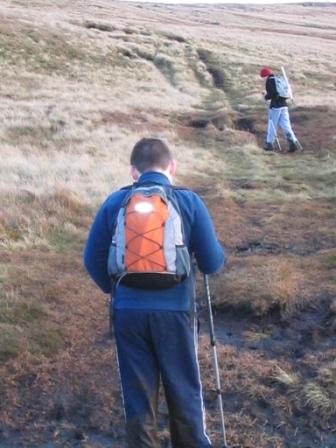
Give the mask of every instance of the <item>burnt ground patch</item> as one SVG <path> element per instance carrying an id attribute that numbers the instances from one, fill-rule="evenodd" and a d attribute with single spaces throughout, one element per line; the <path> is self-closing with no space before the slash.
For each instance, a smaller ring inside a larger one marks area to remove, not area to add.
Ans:
<path id="1" fill-rule="evenodd" d="M 222 111 L 210 112 L 202 111 L 204 112 L 179 115 L 177 118 L 177 122 L 184 125 L 197 129 L 204 129 L 211 125 L 213 125 L 217 130 L 221 131 L 232 128 L 234 122 L 234 118 L 235 114 L 231 112 L 227 111 Z"/>
<path id="2" fill-rule="evenodd" d="M 336 150 L 336 142 L 335 119 L 335 110 L 326 106 L 318 106 L 316 107 L 307 108 L 301 107 L 295 108 L 291 113 L 291 118 L 293 127 L 303 147 L 309 151 L 316 152 L 324 150 L 335 152 Z"/>
<path id="3" fill-rule="evenodd" d="M 324 150 L 336 152 L 336 145 L 334 121 L 335 111 L 327 106 L 317 106 L 311 108 L 303 107 L 289 108 L 292 126 L 304 150 L 311 152 L 318 152 Z M 240 113 L 233 123 L 236 129 L 252 133 L 256 138 L 259 145 L 263 146 L 265 139 L 267 124 L 267 114 L 265 109 L 259 109 L 251 111 L 247 110 L 244 114 Z M 286 141 L 280 128 L 277 134 L 282 145 L 286 148 Z"/>
<path id="4" fill-rule="evenodd" d="M 205 66 L 208 72 L 211 76 L 214 87 L 220 89 L 224 91 L 229 91 L 232 87 L 231 81 L 228 78 L 227 74 L 218 60 L 218 57 L 212 52 L 203 48 L 199 48 L 197 51 L 198 56 L 200 60 Z"/>
<path id="5" fill-rule="evenodd" d="M 215 67 L 209 66 L 207 69 L 210 75 L 212 76 L 214 87 L 224 90 L 226 85 L 225 77 L 224 72 L 220 69 Z"/>
<path id="6" fill-rule="evenodd" d="M 334 322 L 335 314 L 332 307 L 333 299 L 329 296 L 316 297 L 315 304 L 285 319 L 276 309 L 262 318 L 254 316 L 245 310 L 214 308 L 215 324 L 219 352 L 226 356 L 225 361 L 221 356 L 222 368 L 222 382 L 224 386 L 224 405 L 229 429 L 238 426 L 233 417 L 238 412 L 241 416 L 241 433 L 251 418 L 255 426 L 263 435 L 259 446 L 274 446 L 266 444 L 269 437 L 279 437 L 279 447 L 294 448 L 319 447 L 334 448 L 333 428 L 335 423 L 335 416 L 332 411 L 325 414 L 318 407 L 318 397 L 314 400 L 310 395 L 310 390 L 326 394 L 327 399 L 335 400 L 333 385 L 324 387 L 323 382 L 319 383 L 320 375 L 333 375 L 336 335 Z M 216 399 L 215 391 L 208 386 L 205 393 L 206 405 L 215 409 Z M 201 333 L 207 338 L 208 331 L 204 308 L 202 308 Z M 231 433 L 230 442 L 239 442 L 238 447 L 252 446 L 245 442 L 243 433 L 238 441 Z M 285 425 L 278 423 L 286 421 Z"/>
<path id="7" fill-rule="evenodd" d="M 194 142 L 198 145 L 208 148 L 218 144 L 222 147 L 228 147 L 235 145 L 242 145 L 250 143 L 255 143 L 255 136 L 249 132 L 234 129 L 234 125 L 236 118 L 236 112 L 228 110 L 219 109 L 214 111 L 202 110 L 195 112 L 190 112 L 174 114 L 170 117 L 170 122 L 175 128 L 177 134 L 182 141 Z"/>
<path id="8" fill-rule="evenodd" d="M 240 113 L 237 117 L 234 122 L 234 128 L 237 130 L 247 132 L 255 136 L 258 146 L 263 147 L 265 140 L 267 125 L 267 115 L 265 109 L 257 109 L 259 110 L 248 111 L 247 109 L 246 113 Z"/>

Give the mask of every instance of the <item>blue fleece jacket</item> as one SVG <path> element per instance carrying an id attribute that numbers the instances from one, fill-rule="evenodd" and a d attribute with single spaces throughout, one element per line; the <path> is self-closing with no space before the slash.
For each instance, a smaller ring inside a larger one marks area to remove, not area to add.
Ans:
<path id="1" fill-rule="evenodd" d="M 215 230 L 207 208 L 197 194 L 187 189 L 174 190 L 181 211 L 185 234 L 185 242 L 191 252 L 195 257 L 199 270 L 204 273 L 210 274 L 219 270 L 224 265 L 224 252 L 216 237 Z M 98 211 L 90 231 L 84 252 L 84 264 L 89 274 L 104 293 L 111 293 L 111 281 L 108 274 L 107 267 L 108 254 L 115 220 L 121 204 L 127 190 L 119 190 L 109 196 Z M 189 283 L 193 279 L 189 278 L 176 287 L 157 291 L 151 291 L 135 289 L 120 285 L 113 291 L 113 309 L 151 309 L 156 310 L 187 311 L 190 307 L 189 303 L 190 287 Z M 156 172 L 147 172 L 140 176 L 138 183 L 154 183 L 162 185 L 170 185 L 170 181 L 164 174 Z"/>

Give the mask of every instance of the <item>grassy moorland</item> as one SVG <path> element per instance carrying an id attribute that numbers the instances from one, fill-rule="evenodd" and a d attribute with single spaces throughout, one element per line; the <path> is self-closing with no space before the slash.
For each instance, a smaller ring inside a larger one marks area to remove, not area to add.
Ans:
<path id="1" fill-rule="evenodd" d="M 335 222 L 336 186 L 335 81 L 335 6 L 179 6 L 120 3 L 106 0 L 82 1 L 3 0 L 0 6 L 0 157 L 0 447 L 123 447 L 122 411 L 113 343 L 107 337 L 107 304 L 84 273 L 81 260 L 82 248 L 95 210 L 109 192 L 128 182 L 128 159 L 131 148 L 141 136 L 163 137 L 174 150 L 179 166 L 177 182 L 198 190 L 209 206 L 228 256 L 227 269 L 212 280 L 229 442 L 232 447 L 287 448 L 336 448 L 336 233 Z M 291 107 L 293 124 L 305 151 L 293 154 L 262 152 L 266 110 L 260 95 L 264 87 L 258 76 L 259 68 L 266 63 L 274 67 L 285 64 L 295 92 L 295 102 Z M 221 440 L 205 325 L 200 337 L 200 354 L 209 432 L 215 442 Z M 160 407 L 162 447 L 169 447 L 165 406 Z"/>

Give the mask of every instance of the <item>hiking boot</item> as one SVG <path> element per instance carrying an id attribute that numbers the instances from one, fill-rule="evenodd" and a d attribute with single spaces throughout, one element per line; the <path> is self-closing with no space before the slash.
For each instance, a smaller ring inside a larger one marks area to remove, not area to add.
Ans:
<path id="1" fill-rule="evenodd" d="M 297 142 L 296 141 L 288 140 L 288 143 L 289 147 L 288 152 L 294 152 L 298 150 L 299 148 L 299 146 Z"/>
<path id="2" fill-rule="evenodd" d="M 264 147 L 264 150 L 267 151 L 274 151 L 274 147 L 272 143 L 267 143 L 267 141 Z"/>

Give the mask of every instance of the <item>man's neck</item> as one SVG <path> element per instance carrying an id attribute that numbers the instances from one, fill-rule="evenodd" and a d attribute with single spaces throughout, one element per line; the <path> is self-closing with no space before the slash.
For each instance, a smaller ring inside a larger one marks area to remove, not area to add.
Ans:
<path id="1" fill-rule="evenodd" d="M 149 170 L 151 171 L 147 171 L 141 174 L 140 175 L 138 179 L 140 182 L 149 178 L 153 179 L 154 178 L 158 180 L 160 182 L 161 179 L 166 179 L 166 182 L 169 181 L 169 183 L 172 183 L 172 177 L 167 172 L 160 170 Z"/>
<path id="2" fill-rule="evenodd" d="M 143 175 L 152 174 L 158 174 L 163 175 L 169 179 L 170 183 L 173 183 L 173 177 L 170 175 L 169 170 L 170 169 L 165 170 L 159 169 L 152 169 L 143 173 L 140 173 L 139 180 Z"/>

